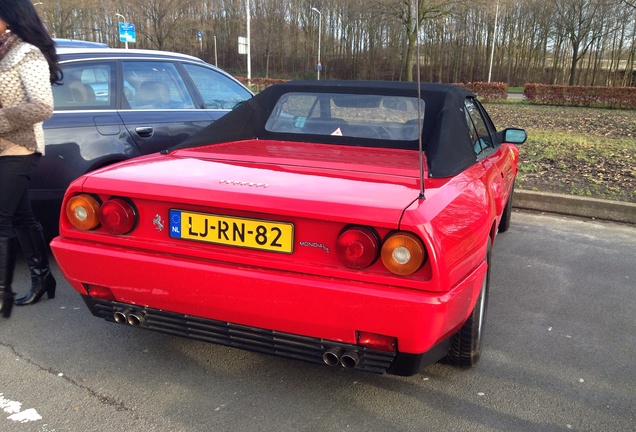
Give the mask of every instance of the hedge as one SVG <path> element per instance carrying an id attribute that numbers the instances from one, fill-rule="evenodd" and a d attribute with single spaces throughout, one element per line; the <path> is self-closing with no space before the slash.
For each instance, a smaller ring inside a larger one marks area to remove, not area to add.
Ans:
<path id="1" fill-rule="evenodd" d="M 249 80 L 245 77 L 236 76 L 235 78 L 241 82 L 244 85 L 248 87 L 255 92 L 259 92 L 272 85 L 282 83 L 290 80 L 284 79 L 260 78 L 253 78 Z"/>
<path id="2" fill-rule="evenodd" d="M 616 109 L 636 109 L 636 87 L 571 86 L 557 85 L 531 84 L 525 84 L 524 89 L 524 96 L 531 103 L 537 104 L 611 108 Z"/>
<path id="3" fill-rule="evenodd" d="M 485 101 L 504 100 L 507 98 L 507 84 L 502 82 L 491 83 L 481 82 L 472 82 L 470 83 L 461 83 L 457 84 L 466 88 L 476 94 L 480 99 Z M 245 85 L 256 91 L 260 91 L 272 85 L 288 81 L 284 79 L 258 78 L 253 78 L 249 80 L 245 77 L 236 76 L 235 78 Z"/>
<path id="4" fill-rule="evenodd" d="M 489 102 L 499 100 L 503 100 L 507 99 L 507 93 L 508 87 L 506 83 L 500 82 L 471 82 L 469 83 L 458 83 L 462 86 L 474 93 L 483 101 Z"/>
<path id="5" fill-rule="evenodd" d="M 571 86 L 535 84 L 527 83 L 524 87 L 524 95 L 527 101 L 534 104 L 556 105 L 611 108 L 616 109 L 636 109 L 636 87 Z M 507 84 L 502 82 L 470 82 L 459 84 L 476 94 L 481 100 L 489 102 L 507 99 Z M 260 78 L 253 78 L 249 80 L 244 77 L 235 77 L 245 85 L 249 85 L 251 89 L 257 92 L 272 85 L 288 81 L 284 79 Z"/>

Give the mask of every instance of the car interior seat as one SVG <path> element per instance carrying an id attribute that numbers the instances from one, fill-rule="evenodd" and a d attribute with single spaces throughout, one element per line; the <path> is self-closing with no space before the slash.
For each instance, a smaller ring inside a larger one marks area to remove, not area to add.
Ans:
<path id="1" fill-rule="evenodd" d="M 86 104 L 90 104 L 94 103 L 96 98 L 95 93 L 91 86 L 83 84 L 78 80 L 74 80 L 76 81 L 71 81 L 66 85 L 70 90 L 73 102 L 77 103 Z"/>
<path id="2" fill-rule="evenodd" d="M 135 108 L 165 108 L 170 102 L 170 93 L 167 83 L 156 81 L 147 81 L 142 83 L 141 83 L 135 99 Z"/>
<path id="3" fill-rule="evenodd" d="M 62 109 L 67 108 L 73 105 L 73 95 L 71 89 L 64 85 L 53 85 L 52 90 L 54 101 L 54 109 Z"/>

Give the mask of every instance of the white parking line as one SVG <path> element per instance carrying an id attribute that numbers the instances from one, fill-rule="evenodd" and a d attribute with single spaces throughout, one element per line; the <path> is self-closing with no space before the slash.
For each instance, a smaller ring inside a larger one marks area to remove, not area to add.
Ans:
<path id="1" fill-rule="evenodd" d="M 22 404 L 20 402 L 7 399 L 3 397 L 3 393 L 0 393 L 0 408 L 5 412 L 11 414 L 6 418 L 9 420 L 16 421 L 21 423 L 25 423 L 31 421 L 35 421 L 43 419 L 37 412 L 34 408 L 27 409 L 23 411 L 21 411 Z"/>

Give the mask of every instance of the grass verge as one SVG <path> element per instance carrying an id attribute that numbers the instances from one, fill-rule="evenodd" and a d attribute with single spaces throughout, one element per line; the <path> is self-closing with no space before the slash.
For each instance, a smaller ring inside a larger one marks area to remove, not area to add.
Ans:
<path id="1" fill-rule="evenodd" d="M 632 202 L 636 202 L 636 112 L 586 108 L 542 106 L 508 102 L 485 104 L 498 128 L 512 126 L 525 128 L 528 133 L 528 141 L 519 146 L 520 156 L 518 188 L 539 191 L 561 193 Z"/>

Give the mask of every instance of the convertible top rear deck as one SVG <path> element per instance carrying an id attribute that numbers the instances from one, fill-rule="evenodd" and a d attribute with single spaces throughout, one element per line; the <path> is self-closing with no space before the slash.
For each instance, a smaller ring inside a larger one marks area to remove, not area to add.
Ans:
<path id="1" fill-rule="evenodd" d="M 393 96 L 412 97 L 417 91 L 417 84 L 405 82 L 345 81 L 292 81 L 267 88 L 220 119 L 174 148 L 185 148 L 217 143 L 255 139 L 264 139 L 303 142 L 316 142 L 330 144 L 386 147 L 416 150 L 420 147 L 417 139 L 391 141 L 379 139 L 360 138 L 319 133 L 315 135 L 273 132 L 269 131 L 265 127 L 268 119 L 282 95 L 290 93 L 316 93 L 352 95 L 368 94 L 388 98 Z M 463 109 L 465 98 L 476 96 L 466 89 L 457 85 L 422 83 L 420 90 L 421 98 L 424 102 L 422 133 L 422 142 L 428 166 L 429 177 L 447 177 L 455 175 L 474 163 L 476 159 L 467 124 L 466 115 Z"/>

